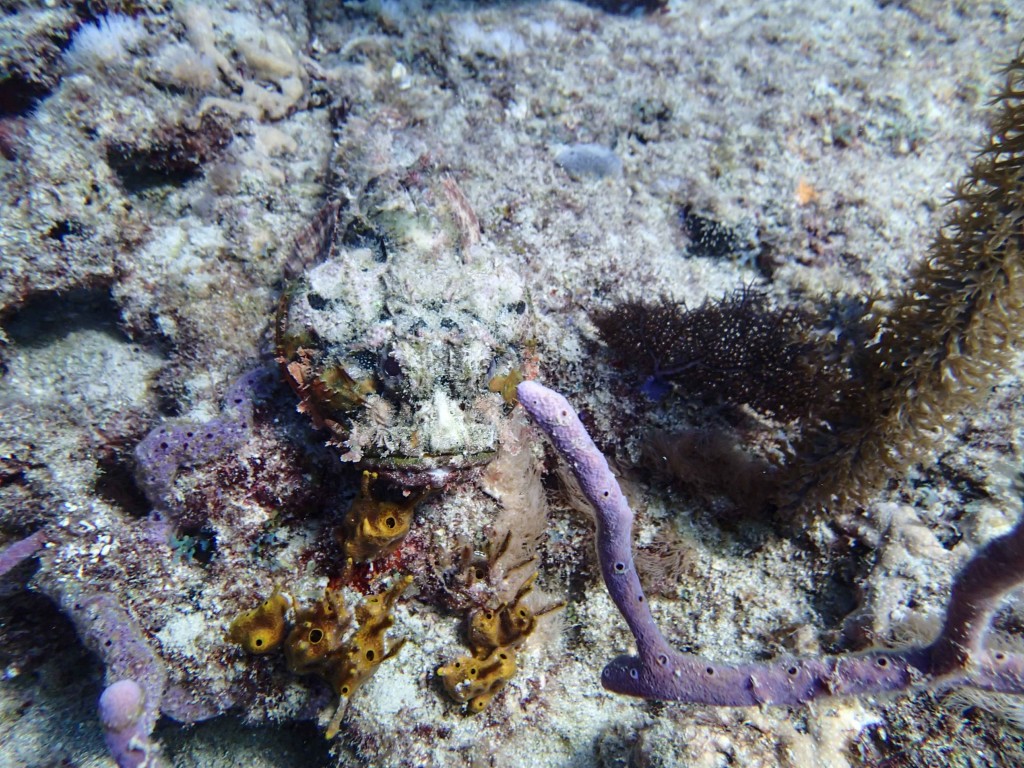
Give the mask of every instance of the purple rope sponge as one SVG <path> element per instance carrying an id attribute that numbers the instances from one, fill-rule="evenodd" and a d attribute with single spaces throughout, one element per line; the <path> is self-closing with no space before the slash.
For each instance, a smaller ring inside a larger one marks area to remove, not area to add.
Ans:
<path id="1" fill-rule="evenodd" d="M 40 530 L 25 538 L 15 542 L 0 551 L 0 576 L 4 576 L 24 561 L 31 557 L 45 545 L 48 539 L 46 533 Z"/>
<path id="2" fill-rule="evenodd" d="M 126 736 L 125 728 L 119 729 L 121 741 L 114 742 L 104 703 L 106 690 L 100 700 L 100 712 L 111 753 L 120 768 L 157 768 L 161 763 L 157 760 L 158 750 L 150 736 L 160 716 L 163 696 L 167 685 L 167 672 L 164 662 L 149 645 L 143 629 L 130 613 L 120 604 L 116 595 L 106 592 L 97 594 L 77 591 L 78 582 L 67 582 L 45 571 L 36 578 L 42 590 L 51 597 L 72 620 L 85 645 L 98 656 L 104 665 L 107 690 L 119 686 L 106 700 L 112 707 L 115 702 L 125 703 L 129 690 L 122 684 L 127 681 L 141 692 L 136 696 L 137 706 L 131 709 L 132 717 L 130 732 Z M 132 762 L 133 754 L 141 751 L 149 755 L 149 761 Z M 136 746 L 122 759 L 118 744 Z M 119 723 L 124 720 L 115 718 L 112 722 Z"/>
<path id="3" fill-rule="evenodd" d="M 826 696 L 887 693 L 924 685 L 967 686 L 998 692 L 1024 694 L 1024 654 L 985 650 L 984 643 L 989 621 L 1003 596 L 1024 582 L 1024 522 L 982 548 L 956 579 L 942 632 L 933 645 L 855 655 L 814 658 L 781 658 L 765 663 L 719 664 L 699 656 L 675 651 L 660 633 L 646 601 L 633 560 L 631 547 L 633 514 L 607 462 L 564 396 L 529 380 L 517 386 L 518 399 L 565 460 L 596 511 L 598 556 L 606 587 L 637 641 L 638 656 L 620 656 L 606 666 L 601 677 L 604 687 L 614 692 L 646 698 L 725 706 L 798 705 Z"/>
<path id="4" fill-rule="evenodd" d="M 121 679 L 108 686 L 100 696 L 98 708 L 107 747 L 119 768 L 156 768 L 161 765 L 159 748 L 150 741 L 146 723 L 146 693 L 134 679 Z"/>

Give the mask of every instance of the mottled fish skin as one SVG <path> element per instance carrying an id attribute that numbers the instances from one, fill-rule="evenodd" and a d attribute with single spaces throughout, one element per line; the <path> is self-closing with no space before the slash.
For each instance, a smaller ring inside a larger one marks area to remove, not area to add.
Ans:
<path id="1" fill-rule="evenodd" d="M 341 451 L 341 459 L 397 477 L 406 486 L 442 486 L 450 473 L 480 466 L 495 455 L 500 420 L 506 418 L 507 404 L 491 385 L 494 379 L 518 369 L 520 344 L 527 322 L 522 281 L 512 270 L 496 268 L 481 240 L 470 202 L 450 176 L 419 170 L 415 190 L 393 180 L 407 176 L 407 169 L 398 167 L 390 180 L 371 179 L 358 198 L 327 203 L 297 234 L 283 271 L 286 283 L 275 320 L 277 361 L 315 427 L 329 431 L 329 442 Z"/>

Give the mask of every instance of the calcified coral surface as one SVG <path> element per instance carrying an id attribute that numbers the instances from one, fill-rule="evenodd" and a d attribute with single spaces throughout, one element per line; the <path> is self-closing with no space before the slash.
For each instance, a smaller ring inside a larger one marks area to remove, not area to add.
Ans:
<path id="1" fill-rule="evenodd" d="M 1021 513 L 1012 485 L 1024 443 L 1019 364 L 1010 365 L 984 410 L 965 414 L 927 457 L 860 508 L 829 511 L 798 531 L 698 482 L 678 487 L 652 471 L 648 435 L 716 423 L 760 458 L 771 459 L 795 436 L 760 413 L 719 413 L 676 396 L 652 402 L 602 347 L 591 317 L 626 300 L 661 298 L 695 307 L 754 283 L 775 307 L 812 312 L 820 295 L 892 295 L 934 236 L 947 196 L 985 132 L 985 105 L 1024 28 L 1019 2 L 674 2 L 646 17 L 572 3 L 103 3 L 86 6 L 11 0 L 0 23 L 0 546 L 44 530 L 47 545 L 0 584 L 0 764 L 111 766 L 96 705 L 111 675 L 131 672 L 162 717 L 154 733 L 171 765 L 334 766 L 844 766 L 1020 763 L 1020 702 L 927 696 L 828 701 L 812 709 L 736 710 L 639 702 L 604 692 L 598 678 L 605 661 L 630 649 L 631 637 L 600 582 L 586 509 L 501 383 L 535 377 L 565 392 L 612 461 L 638 518 L 636 548 L 655 614 L 674 646 L 729 662 L 928 640 L 936 631 L 953 572 Z M 334 740 L 322 738 L 338 699 L 324 680 L 290 672 L 284 654 L 248 655 L 228 637 L 232 621 L 280 589 L 307 607 L 331 590 L 350 610 L 408 576 L 414 580 L 394 608 L 389 638 L 405 642 L 349 699 Z M 466 716 L 436 671 L 467 652 L 464 616 L 514 601 L 535 571 L 527 608 L 543 616 L 515 652 L 516 670 L 478 715 Z M 424 491 L 404 540 L 384 558 L 347 567 L 340 537 L 364 469 L 379 472 L 374 501 L 400 504 Z M 344 406 L 339 429 L 319 429 L 279 363 L 273 323 L 288 284 L 305 303 L 293 305 L 294 343 L 337 365 L 328 381 Z M 291 243 L 331 200 L 343 203 L 335 253 L 295 256 Z M 1001 643 L 1020 643 L 1021 606 L 1013 600 L 994 621 Z M 439 476 L 436 456 L 481 455 Z M 490 563 L 511 530 L 508 554 Z"/>

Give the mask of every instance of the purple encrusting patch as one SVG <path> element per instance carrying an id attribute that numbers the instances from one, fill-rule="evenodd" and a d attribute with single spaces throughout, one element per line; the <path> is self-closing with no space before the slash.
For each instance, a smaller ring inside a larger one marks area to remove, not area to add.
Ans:
<path id="1" fill-rule="evenodd" d="M 156 512 L 166 511 L 175 478 L 181 469 L 203 465 L 223 456 L 243 443 L 250 433 L 255 402 L 266 397 L 272 385 L 271 373 L 267 369 L 259 368 L 242 375 L 225 392 L 224 407 L 221 416 L 204 423 L 193 422 L 165 423 L 153 429 L 135 448 L 136 473 L 141 486 Z"/>

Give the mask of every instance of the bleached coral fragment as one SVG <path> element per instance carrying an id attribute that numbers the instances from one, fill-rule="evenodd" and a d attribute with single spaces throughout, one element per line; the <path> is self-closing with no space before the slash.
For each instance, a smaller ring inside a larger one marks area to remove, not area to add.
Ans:
<path id="1" fill-rule="evenodd" d="M 305 94 L 304 69 L 288 40 L 279 33 L 261 29 L 255 21 L 239 13 L 232 13 L 215 21 L 209 9 L 192 4 L 183 3 L 178 8 L 178 16 L 185 28 L 188 40 L 199 55 L 213 62 L 222 75 L 241 95 L 240 100 L 211 96 L 202 100 L 196 118 L 213 109 L 218 109 L 235 118 L 250 118 L 256 121 L 283 119 L 297 107 Z M 219 46 L 215 28 L 227 30 L 227 43 L 243 62 L 252 79 L 245 78 Z"/>
<path id="2" fill-rule="evenodd" d="M 479 54 L 500 60 L 523 54 L 527 51 L 527 44 L 523 37 L 516 30 L 506 27 L 483 28 L 476 20 L 470 19 L 452 25 L 452 33 L 456 48 L 461 55 Z"/>
<path id="3" fill-rule="evenodd" d="M 219 71 L 216 63 L 208 54 L 196 50 L 186 43 L 174 43 L 161 49 L 154 64 L 153 77 L 162 84 L 199 92 L 212 90 L 219 80 Z"/>

